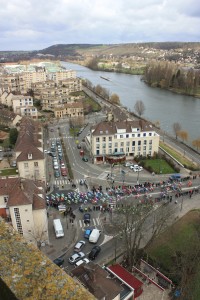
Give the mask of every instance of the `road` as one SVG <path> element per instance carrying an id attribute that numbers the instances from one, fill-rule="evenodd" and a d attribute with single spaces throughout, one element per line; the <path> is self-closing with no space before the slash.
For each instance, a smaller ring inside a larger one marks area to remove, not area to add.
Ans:
<path id="1" fill-rule="evenodd" d="M 48 150 L 52 142 L 57 140 L 58 138 L 62 137 L 74 175 L 74 182 L 76 185 L 76 190 L 83 192 L 87 191 L 85 185 L 79 185 L 79 181 L 82 179 L 86 179 L 88 190 L 91 190 L 93 186 L 102 186 L 104 190 L 112 185 L 112 181 L 107 179 L 107 174 L 112 174 L 115 185 L 134 185 L 138 182 L 156 182 L 168 179 L 168 175 L 151 176 L 145 171 L 135 173 L 128 168 L 122 167 L 116 167 L 112 168 L 110 165 L 98 166 L 92 164 L 89 156 L 89 162 L 82 161 L 82 157 L 80 155 L 80 151 L 77 147 L 77 140 L 86 153 L 85 145 L 83 141 L 84 138 L 87 134 L 90 128 L 90 123 L 86 126 L 79 137 L 71 137 L 69 133 L 69 123 L 63 120 L 61 120 L 53 125 L 49 125 L 49 130 L 45 137 L 47 138 L 46 145 L 46 150 Z M 95 261 L 98 263 L 103 264 L 112 257 L 117 255 L 122 244 L 118 238 L 113 238 L 114 234 L 106 234 L 104 220 L 105 216 L 98 212 L 92 212 L 92 217 L 91 228 L 97 227 L 102 230 L 102 234 L 97 245 L 101 245 L 102 250 Z M 68 258 L 73 252 L 73 248 L 76 241 L 83 239 L 84 226 L 83 225 L 82 214 L 78 211 L 78 207 L 74 206 L 74 212 L 76 215 L 76 222 L 72 225 L 66 220 L 65 228 L 70 226 L 77 229 L 74 238 L 72 245 L 67 251 L 65 258 L 65 267 L 69 270 L 74 267 L 67 263 Z M 47 176 L 50 186 L 56 185 L 61 192 L 66 192 L 72 188 L 70 183 L 67 178 L 55 178 L 52 163 L 52 158 L 46 153 L 47 172 Z M 93 246 L 87 242 L 84 251 L 87 256 Z M 160 190 L 155 190 L 151 195 L 155 197 L 160 194 Z M 99 121 L 104 115 L 99 114 Z M 57 241 L 53 241 L 53 233 L 51 237 L 53 242 L 57 243 Z M 132 197 L 135 202 L 140 201 Z M 176 206 L 180 215 L 180 209 Z M 107 221 L 110 215 L 106 215 Z M 96 114 L 92 120 L 96 119 Z M 183 208 L 183 202 L 181 204 Z M 58 156 L 57 151 L 56 154 Z"/>

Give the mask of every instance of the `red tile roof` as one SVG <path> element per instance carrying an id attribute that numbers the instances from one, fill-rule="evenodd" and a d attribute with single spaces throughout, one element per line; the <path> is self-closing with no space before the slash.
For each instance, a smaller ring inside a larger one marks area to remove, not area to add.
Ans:
<path id="1" fill-rule="evenodd" d="M 114 273 L 126 283 L 135 290 L 138 290 L 143 284 L 143 282 L 142 282 L 135 277 L 124 268 L 120 265 L 118 264 L 107 267 L 109 268 L 107 269 L 111 271 Z"/>

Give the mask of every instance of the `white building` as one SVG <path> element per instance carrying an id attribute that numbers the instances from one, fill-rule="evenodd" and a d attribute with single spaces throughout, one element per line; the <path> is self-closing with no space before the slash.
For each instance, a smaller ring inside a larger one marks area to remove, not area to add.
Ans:
<path id="1" fill-rule="evenodd" d="M 7 178 L 5 177 L 0 179 L 0 216 L 4 218 L 11 223 L 15 230 L 17 230 L 26 240 L 35 244 L 39 246 L 43 243 L 47 244 L 49 243 L 48 230 L 48 223 L 46 206 L 45 193 L 45 186 L 41 183 L 42 182 L 19 178 Z"/>
<path id="2" fill-rule="evenodd" d="M 20 177 L 35 180 L 40 180 L 45 183 L 46 181 L 46 172 L 45 168 L 46 162 L 43 151 L 43 134 L 42 127 L 36 122 L 31 119 L 27 118 L 22 118 L 20 125 L 19 133 L 16 144 L 14 149 L 17 166 Z"/>
<path id="3" fill-rule="evenodd" d="M 93 157 L 94 163 L 102 163 L 106 161 L 112 162 L 117 161 L 128 159 L 132 159 L 136 156 L 153 156 L 153 154 L 158 152 L 159 144 L 159 136 L 153 129 L 151 124 L 141 120 L 139 121 L 127 121 L 107 122 L 105 121 L 100 123 L 92 128 L 90 135 L 88 138 L 88 143 L 90 143 L 91 153 Z"/>

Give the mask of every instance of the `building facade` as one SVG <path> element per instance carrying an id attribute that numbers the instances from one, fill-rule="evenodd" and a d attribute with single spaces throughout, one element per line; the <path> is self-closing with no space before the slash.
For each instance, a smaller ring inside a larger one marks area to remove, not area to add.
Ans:
<path id="1" fill-rule="evenodd" d="M 20 177 L 35 180 L 40 180 L 46 184 L 46 172 L 45 168 L 46 164 L 46 160 L 43 151 L 43 135 L 42 126 L 38 123 L 31 119 L 23 117 L 21 121 L 20 128 L 18 136 L 14 150 L 16 162 L 17 162 L 17 166 Z"/>
<path id="2" fill-rule="evenodd" d="M 27 241 L 37 245 L 41 247 L 41 243 L 47 244 L 49 243 L 48 230 L 48 223 L 46 206 L 45 191 L 45 186 L 40 182 L 26 179 L 18 178 L 4 178 L 6 177 L 0 179 L 0 216 L 7 220 L 19 234 L 24 236 Z"/>
<path id="3" fill-rule="evenodd" d="M 100 123 L 91 129 L 90 135 L 88 139 L 90 144 L 91 154 L 93 156 L 93 160 L 95 164 L 99 163 L 103 163 L 106 161 L 113 162 L 118 159 L 132 159 L 137 156 L 153 156 L 153 154 L 158 152 L 159 144 L 159 136 L 153 129 L 150 123 L 146 122 L 139 120 L 141 121 L 127 121 L 107 122 L 105 121 Z"/>

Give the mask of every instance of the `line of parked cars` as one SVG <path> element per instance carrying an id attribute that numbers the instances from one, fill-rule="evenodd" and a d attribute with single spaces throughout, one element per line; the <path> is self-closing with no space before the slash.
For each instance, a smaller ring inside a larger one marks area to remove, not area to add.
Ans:
<path id="1" fill-rule="evenodd" d="M 133 163 L 134 162 L 130 162 L 128 161 L 123 164 L 125 165 L 123 166 L 128 167 L 135 172 L 139 172 L 143 170 L 143 167 Z"/>

